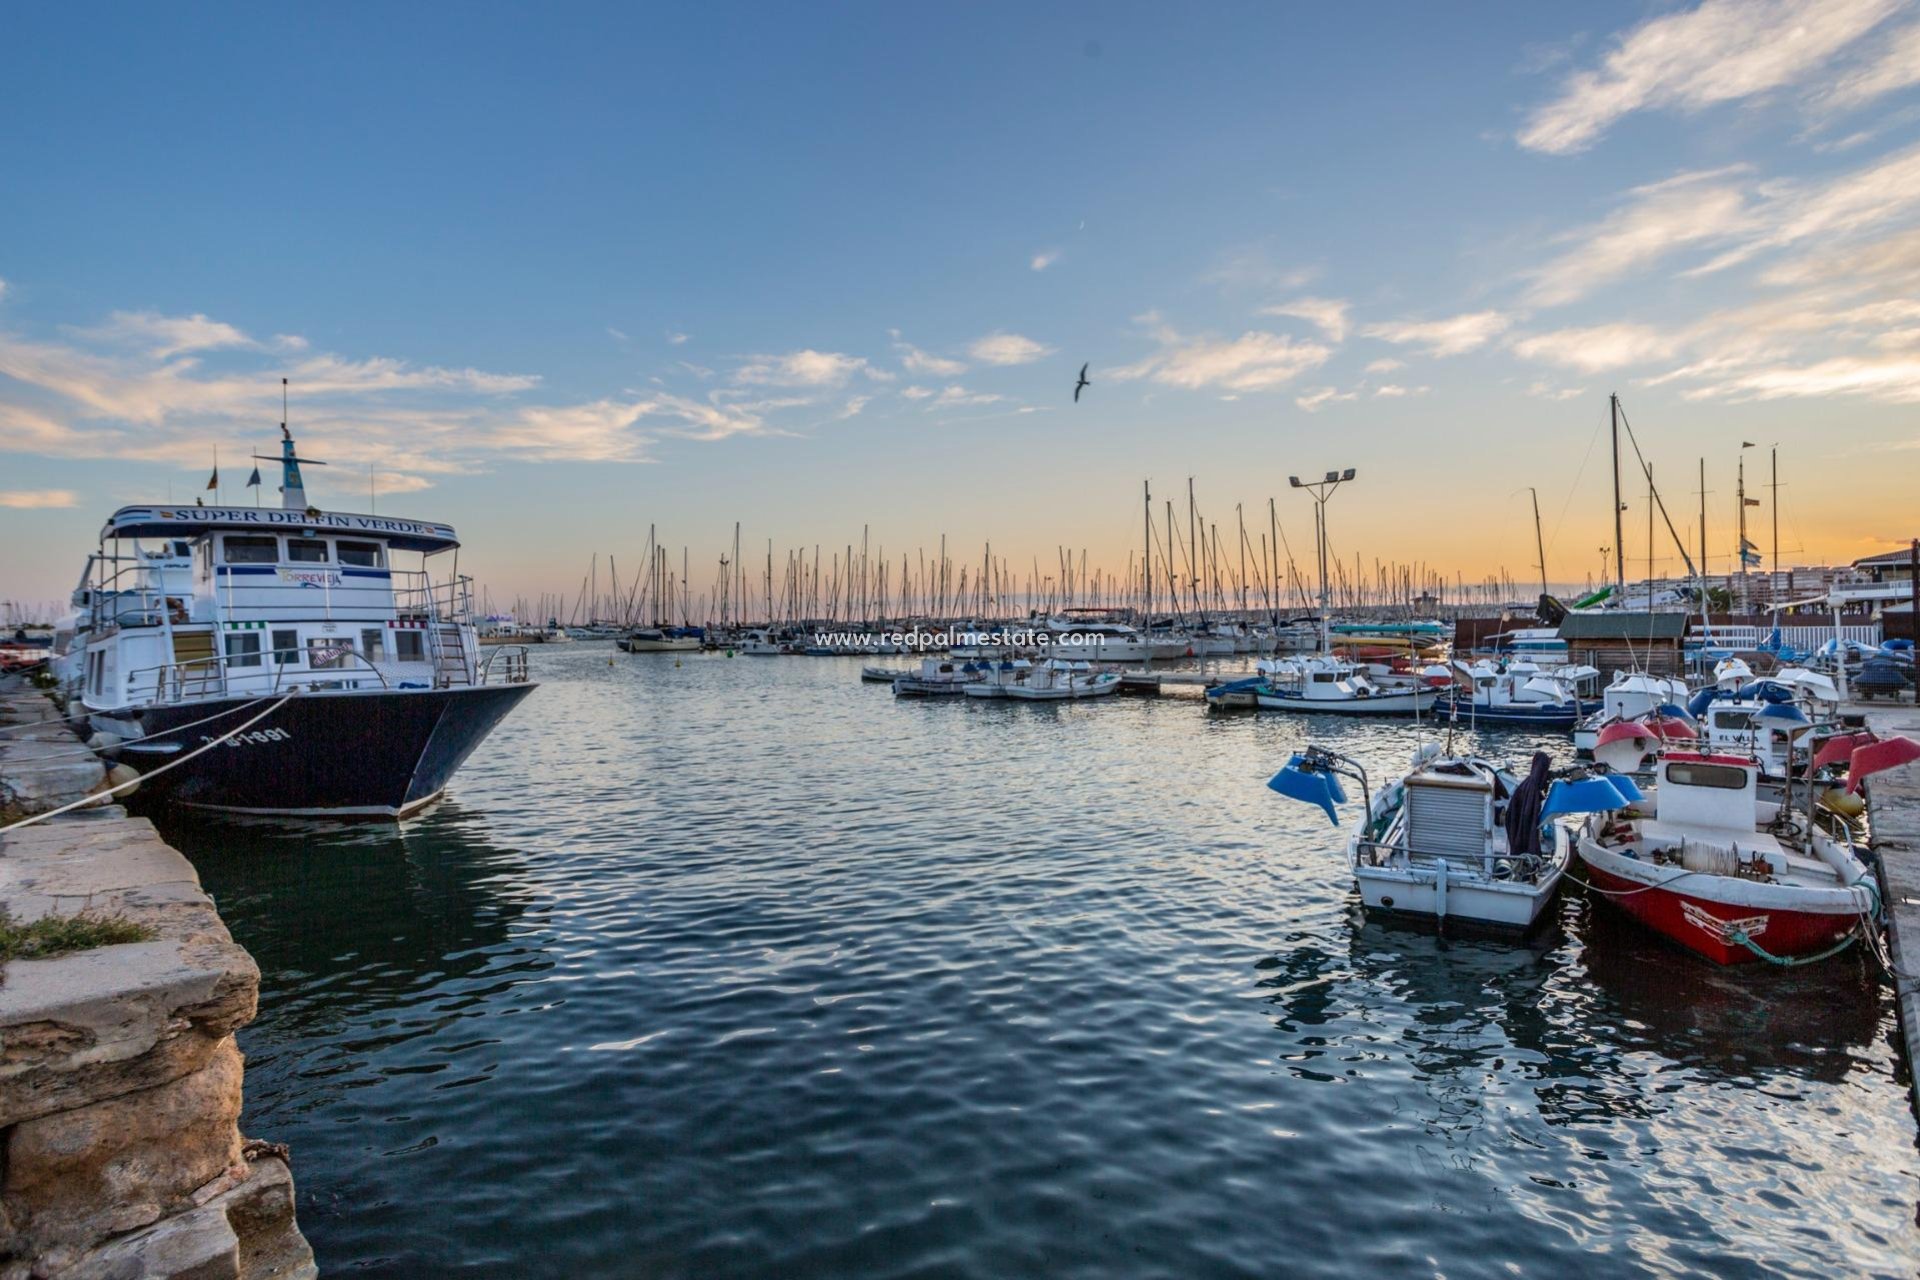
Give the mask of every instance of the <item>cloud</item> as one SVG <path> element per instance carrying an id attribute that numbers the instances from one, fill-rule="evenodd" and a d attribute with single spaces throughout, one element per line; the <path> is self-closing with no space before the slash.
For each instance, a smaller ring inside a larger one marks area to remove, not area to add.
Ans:
<path id="1" fill-rule="evenodd" d="M 1742 263 L 1765 251 L 1807 242 L 1830 243 L 1844 237 L 1865 233 L 1912 214 L 1920 204 L 1920 144 L 1916 144 L 1815 187 L 1781 186 L 1759 215 L 1759 230 L 1741 243 L 1690 273 L 1698 276 Z"/>
<path id="2" fill-rule="evenodd" d="M 56 489 L 52 490 L 0 490 L 0 508 L 34 509 L 72 508 L 78 505 L 77 495 L 72 490 Z"/>
<path id="3" fill-rule="evenodd" d="M 978 406 L 1001 402 L 1006 397 L 996 394 L 971 392 L 959 385 L 950 385 L 942 390 L 927 407 L 928 411 Z"/>
<path id="4" fill-rule="evenodd" d="M 8 282 L 4 279 L 0 279 L 0 298 L 4 298 L 9 288 Z"/>
<path id="5" fill-rule="evenodd" d="M 1271 291 L 1289 291 L 1298 289 L 1309 283 L 1317 273 L 1313 268 L 1278 264 L 1267 249 L 1258 245 L 1239 248 L 1225 255 L 1216 266 L 1201 277 L 1207 282 L 1229 290 L 1256 289 Z"/>
<path id="6" fill-rule="evenodd" d="M 903 368 L 910 373 L 928 375 L 934 377 L 953 377 L 966 372 L 967 366 L 959 361 L 945 358 L 924 351 L 903 339 L 899 330 L 890 330 L 894 350 Z"/>
<path id="7" fill-rule="evenodd" d="M 1672 337 L 1648 326 L 1629 323 L 1616 323 L 1580 328 L 1567 328 L 1515 339 L 1511 344 L 1512 350 L 1525 359 L 1563 366 L 1590 373 L 1621 368 L 1673 355 L 1677 345 Z"/>
<path id="8" fill-rule="evenodd" d="M 1182 336 L 1150 314 L 1139 318 L 1152 324 L 1160 350 L 1135 364 L 1109 370 L 1107 376 L 1119 382 L 1148 378 L 1159 384 L 1189 389 L 1218 388 L 1229 391 L 1259 391 L 1277 387 L 1326 362 L 1333 352 L 1323 344 L 1260 331 L 1249 331 L 1232 340 Z"/>
<path id="9" fill-rule="evenodd" d="M 1384 357 L 1369 362 L 1365 367 L 1364 373 L 1375 375 L 1389 373 L 1405 367 L 1402 361 L 1389 357 Z"/>
<path id="10" fill-rule="evenodd" d="M 977 340 L 968 349 L 974 359 L 987 364 L 1006 366 L 1030 363 L 1053 353 L 1054 349 L 1022 335 L 997 330 Z"/>
<path id="11" fill-rule="evenodd" d="M 1527 394 L 1534 397 L 1560 402 L 1578 398 L 1586 394 L 1585 388 L 1559 388 L 1543 381 L 1534 381 L 1527 389 Z"/>
<path id="12" fill-rule="evenodd" d="M 1760 223 L 1742 183 L 1734 180 L 1748 172 L 1744 166 L 1705 172 L 1689 173 L 1630 190 L 1628 202 L 1600 222 L 1557 237 L 1571 246 L 1560 256 L 1532 272 L 1528 301 L 1543 307 L 1569 303 L 1635 269 L 1647 266 L 1675 251 L 1690 246 L 1721 242 L 1756 229 Z"/>
<path id="13" fill-rule="evenodd" d="M 1373 394 L 1377 398 L 1403 398 L 1427 394 L 1432 389 L 1426 386 L 1410 387 L 1394 384 L 1384 384 L 1374 389 Z"/>
<path id="14" fill-rule="evenodd" d="M 630 338 L 628 334 L 614 327 L 609 326 L 605 328 L 605 332 L 617 342 L 624 344 L 630 342 Z"/>
<path id="15" fill-rule="evenodd" d="M 1897 10 L 1899 0 L 1707 0 L 1694 9 L 1653 17 L 1621 35 L 1596 69 L 1577 72 L 1566 82 L 1559 97 L 1534 111 L 1515 137 L 1521 147 L 1550 154 L 1568 154 L 1587 149 L 1621 118 L 1644 109 L 1672 109 L 1692 113 L 1720 103 L 1742 100 L 1801 81 Z"/>
<path id="16" fill-rule="evenodd" d="M 1771 367 L 1740 374 L 1688 391 L 1687 399 L 1729 398 L 1739 400 L 1765 400 L 1843 396 L 1862 396 L 1889 403 L 1908 404 L 1920 403 L 1920 356 L 1902 355 L 1881 358 L 1839 357 L 1807 365 Z"/>
<path id="17" fill-rule="evenodd" d="M 1331 387 L 1320 387 L 1295 398 L 1295 405 L 1307 413 L 1316 412 L 1327 404 L 1354 400 L 1358 398 L 1358 393 L 1353 391 L 1341 392 Z"/>
<path id="18" fill-rule="evenodd" d="M 1451 356 L 1465 353 L 1481 347 L 1508 329 L 1512 322 L 1510 317 L 1498 311 L 1481 311 L 1430 321 L 1400 321 L 1366 326 L 1362 331 L 1365 335 L 1397 344 L 1419 346 L 1432 356 Z"/>
<path id="19" fill-rule="evenodd" d="M 682 332 L 674 332 L 670 331 L 664 336 L 669 345 L 677 346 L 684 345 L 689 339 L 689 334 Z"/>
<path id="20" fill-rule="evenodd" d="M 1031 270 L 1035 272 L 1042 272 L 1058 261 L 1062 253 L 1056 249 L 1050 249 L 1035 254 L 1030 261 Z"/>
<path id="21" fill-rule="evenodd" d="M 159 359 L 193 351 L 252 347 L 256 345 L 247 335 L 231 325 L 211 320 L 206 315 L 166 316 L 150 312 L 131 312 L 115 311 L 100 326 L 68 330 L 76 337 L 91 343 L 136 347 Z"/>
<path id="22" fill-rule="evenodd" d="M 930 397 L 937 393 L 930 389 L 915 385 L 910 385 L 901 390 L 900 395 L 904 398 L 916 401 Z"/>
<path id="23" fill-rule="evenodd" d="M 843 386 L 854 374 L 868 368 L 868 361 L 862 357 L 805 349 L 781 355 L 751 355 L 732 375 L 737 384 L 752 385 L 829 388 Z"/>
<path id="24" fill-rule="evenodd" d="M 1337 344 L 1344 341 L 1349 329 L 1349 305 L 1346 301 L 1314 297 L 1302 297 L 1289 302 L 1260 308 L 1259 315 L 1297 318 L 1305 320 L 1319 328 L 1329 340 Z"/>
<path id="25" fill-rule="evenodd" d="M 1825 91 L 1816 96 L 1815 108 L 1839 112 L 1850 111 L 1886 94 L 1920 83 L 1920 22 L 1894 30 L 1875 57 L 1868 59 L 1845 73 Z"/>

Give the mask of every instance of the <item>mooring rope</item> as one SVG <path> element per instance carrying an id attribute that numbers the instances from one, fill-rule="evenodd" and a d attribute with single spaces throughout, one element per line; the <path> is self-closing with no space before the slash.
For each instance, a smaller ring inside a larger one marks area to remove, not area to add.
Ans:
<path id="1" fill-rule="evenodd" d="M 35 824 L 85 806 L 137 785 L 142 781 L 167 772 L 226 742 L 271 715 L 296 695 L 290 693 L 283 696 L 270 707 L 242 724 L 180 757 L 135 778 L 55 809 L 14 822 L 0 828 L 1 835 Z"/>

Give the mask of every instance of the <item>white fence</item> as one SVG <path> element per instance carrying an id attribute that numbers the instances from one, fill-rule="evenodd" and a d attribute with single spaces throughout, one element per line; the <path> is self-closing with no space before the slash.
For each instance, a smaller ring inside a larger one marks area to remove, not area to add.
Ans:
<path id="1" fill-rule="evenodd" d="M 1763 626 L 1719 625 L 1706 628 L 1696 624 L 1689 629 L 1689 641 L 1697 643 L 1703 642 L 1712 647 L 1740 650 L 1757 650 L 1769 637 L 1773 628 Z M 1783 625 L 1779 628 L 1781 642 L 1789 648 L 1810 653 L 1835 637 L 1836 629 L 1831 625 Z M 1874 647 L 1882 643 L 1882 627 L 1878 622 L 1861 625 L 1842 625 L 1837 632 L 1842 639 Z"/>

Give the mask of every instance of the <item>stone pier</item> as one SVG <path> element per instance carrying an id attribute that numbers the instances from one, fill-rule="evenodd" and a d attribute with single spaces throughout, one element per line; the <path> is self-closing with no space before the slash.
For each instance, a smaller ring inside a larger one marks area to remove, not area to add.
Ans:
<path id="1" fill-rule="evenodd" d="M 244 1064 L 233 1033 L 254 1018 L 260 974 L 250 956 L 234 942 L 188 860 L 161 840 L 150 823 L 109 806 L 0 835 L 0 904 L 16 924 L 75 914 L 122 918 L 146 927 L 147 939 L 37 959 L 14 959 L 0 971 L 0 1280 L 258 1280 L 315 1276 L 312 1253 L 295 1223 L 293 1186 L 284 1150 L 244 1139 L 239 1130 Z M 47 721 L 47 728 L 0 735 L 0 758 L 0 796 L 11 810 L 0 825 L 99 788 L 102 771 L 39 694 L 0 693 L 0 724 Z"/>

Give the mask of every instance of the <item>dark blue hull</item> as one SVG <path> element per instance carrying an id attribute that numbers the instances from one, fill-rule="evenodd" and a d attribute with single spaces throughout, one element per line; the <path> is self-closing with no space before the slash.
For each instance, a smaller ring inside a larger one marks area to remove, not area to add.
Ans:
<path id="1" fill-rule="evenodd" d="M 532 683 L 433 690 L 320 693 L 300 693 L 242 734 L 142 784 L 142 796 L 195 807 L 268 814 L 356 817 L 401 817 L 430 803 L 489 732 L 535 687 Z M 142 708 L 103 726 L 125 732 L 129 719 L 148 740 L 119 748 L 119 759 L 144 774 L 156 770 L 242 724 L 271 704 L 257 699 L 238 698 Z"/>
<path id="2" fill-rule="evenodd" d="M 1511 704 L 1496 706 L 1475 706 L 1466 699 L 1456 702 L 1444 696 L 1433 705 L 1432 715 L 1438 719 L 1456 718 L 1462 724 L 1537 728 L 1572 731 L 1581 716 L 1576 704 Z"/>

